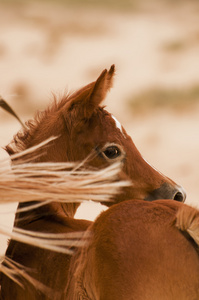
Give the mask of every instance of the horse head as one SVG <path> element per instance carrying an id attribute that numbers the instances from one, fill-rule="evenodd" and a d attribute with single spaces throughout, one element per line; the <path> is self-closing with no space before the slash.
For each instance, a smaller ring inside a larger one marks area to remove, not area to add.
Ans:
<path id="1" fill-rule="evenodd" d="M 51 136 L 55 136 L 58 138 L 51 142 L 45 153 L 37 159 L 41 161 L 53 161 L 57 162 L 72 161 L 81 161 L 86 159 L 90 153 L 94 153 L 87 161 L 88 164 L 96 168 L 102 168 L 117 161 L 121 161 L 122 167 L 120 177 L 131 181 L 132 185 L 123 189 L 119 195 L 115 197 L 115 202 L 104 203 L 109 206 L 115 203 L 130 199 L 138 199 L 151 201 L 157 199 L 173 199 L 179 201 L 184 201 L 186 196 L 184 190 L 169 178 L 159 172 L 144 160 L 134 144 L 131 138 L 117 120 L 110 113 L 106 111 L 102 105 L 107 93 L 112 86 L 115 70 L 114 64 L 109 70 L 104 70 L 95 82 L 93 82 L 73 93 L 65 96 L 59 101 L 55 100 L 52 106 L 43 112 L 38 114 L 34 120 L 26 123 L 26 129 L 16 135 L 12 143 L 6 147 L 7 151 L 11 154 L 23 150 L 40 143 Z M 75 210 L 79 206 L 75 204 Z"/>

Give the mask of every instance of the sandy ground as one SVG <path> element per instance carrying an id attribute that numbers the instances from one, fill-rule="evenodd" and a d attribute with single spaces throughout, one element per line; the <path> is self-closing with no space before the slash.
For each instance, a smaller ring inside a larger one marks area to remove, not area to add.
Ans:
<path id="1" fill-rule="evenodd" d="M 140 151 L 147 160 L 158 169 L 184 187 L 187 192 L 187 201 L 197 206 L 199 202 L 197 195 L 198 191 L 199 165 L 198 155 L 199 151 L 199 123 L 198 119 L 199 109 L 197 104 L 193 109 L 188 106 L 181 112 L 172 111 L 169 107 L 164 110 L 151 110 L 141 115 L 129 109 L 128 101 L 133 95 L 150 87 L 157 86 L 168 88 L 186 88 L 198 83 L 199 75 L 199 30 L 198 7 L 186 4 L 178 7 L 168 7 L 156 6 L 131 13 L 123 13 L 100 10 L 83 9 L 35 4 L 21 5 L 0 5 L 0 93 L 15 109 L 24 121 L 33 115 L 35 110 L 44 108 L 49 102 L 51 97 L 51 91 L 58 92 L 74 89 L 95 80 L 104 68 L 108 68 L 112 63 L 116 63 L 117 73 L 114 87 L 106 101 L 107 109 L 117 117 L 131 136 Z M 0 110 L 0 147 L 4 146 L 11 140 L 13 135 L 20 127 L 18 123 L 4 112 Z M 14 207 L 1 207 L 0 222 L 11 227 L 13 218 Z M 99 210 L 90 206 L 82 209 L 78 217 L 93 218 Z M 5 239 L 1 239 L 0 252 L 5 250 Z M 2 159 L 8 156 L 2 149 L 0 155 Z M 13 212 L 6 214 L 8 210 Z"/>

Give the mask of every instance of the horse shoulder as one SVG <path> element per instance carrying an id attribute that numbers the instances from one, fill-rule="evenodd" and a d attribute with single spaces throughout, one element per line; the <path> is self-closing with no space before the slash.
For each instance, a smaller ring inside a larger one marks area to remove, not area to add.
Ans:
<path id="1" fill-rule="evenodd" d="M 190 299 L 198 299 L 199 295 L 199 258 L 197 249 L 182 232 L 182 229 L 188 232 L 195 241 L 193 231 L 197 237 L 198 233 L 197 230 L 199 218 L 199 212 L 192 208 L 187 207 L 185 204 L 174 205 L 169 201 L 164 201 L 164 205 L 158 201 L 153 203 L 131 200 L 114 206 L 100 215 L 96 221 L 90 228 L 92 235 L 90 243 L 85 249 L 82 249 L 75 270 L 75 279 L 79 286 L 88 293 L 88 299 L 95 299 L 120 300 L 134 298 L 139 300 L 154 299 Z"/>

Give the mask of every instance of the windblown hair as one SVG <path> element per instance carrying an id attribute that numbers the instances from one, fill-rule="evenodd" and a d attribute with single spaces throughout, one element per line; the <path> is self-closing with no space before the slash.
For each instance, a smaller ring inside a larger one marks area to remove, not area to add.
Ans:
<path id="1" fill-rule="evenodd" d="M 118 174 L 122 166 L 118 163 L 113 164 L 101 170 L 85 169 L 84 162 L 80 163 L 34 163 L 26 160 L 27 154 L 31 154 L 34 159 L 34 151 L 48 146 L 53 138 L 51 138 L 39 145 L 11 156 L 11 160 L 20 159 L 20 163 L 11 167 L 8 160 L 0 160 L 0 204 L 4 204 L 14 202 L 23 202 L 40 201 L 34 204 L 18 210 L 18 211 L 29 210 L 33 208 L 53 202 L 70 203 L 78 202 L 79 203 L 91 200 L 98 202 L 109 201 L 122 187 L 130 185 L 128 181 L 118 181 Z M 79 247 L 83 246 L 89 237 L 82 232 L 78 232 L 63 234 L 52 234 L 29 231 L 14 227 L 12 232 L 0 224 L 0 234 L 8 236 L 13 240 L 49 250 L 67 254 L 73 254 L 71 247 Z M 4 273 L 9 277 L 16 281 L 15 274 L 21 275 L 35 285 L 39 283 L 28 277 L 24 268 L 4 256 L 0 258 L 5 263 L 0 265 L 0 271 Z"/>
<path id="2" fill-rule="evenodd" d="M 10 167 L 7 160 L 0 161 L 0 203 L 19 202 L 42 201 L 42 203 L 53 201 L 67 203 L 81 202 L 89 200 L 97 201 L 98 202 L 110 200 L 121 188 L 130 184 L 130 182 L 124 181 L 118 181 L 118 174 L 121 167 L 120 163 L 113 164 L 101 170 L 91 169 L 85 169 L 83 161 L 82 163 L 76 162 L 55 163 L 46 162 L 38 163 L 27 161 L 23 162 L 23 158 L 31 153 L 34 159 L 34 151 L 40 148 L 45 147 L 55 138 L 50 138 L 50 139 L 35 147 L 23 151 L 18 154 L 11 156 L 11 160 L 20 159 L 21 163 Z M 85 162 L 90 158 L 88 157 Z"/>

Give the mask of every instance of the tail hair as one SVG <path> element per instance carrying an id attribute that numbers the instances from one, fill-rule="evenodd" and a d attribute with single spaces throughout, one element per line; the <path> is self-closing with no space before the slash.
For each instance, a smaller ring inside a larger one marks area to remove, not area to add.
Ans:
<path id="1" fill-rule="evenodd" d="M 176 215 L 176 225 L 179 230 L 186 232 L 190 235 L 197 245 L 199 246 L 199 210 L 193 207 L 183 204 L 179 209 Z"/>
<path id="2" fill-rule="evenodd" d="M 0 272 L 4 274 L 16 283 L 23 288 L 25 288 L 23 281 L 29 282 L 32 286 L 36 287 L 40 292 L 46 295 L 50 299 L 60 299 L 60 293 L 50 288 L 34 278 L 28 274 L 28 271 L 32 270 L 14 261 L 6 256 L 1 256 L 0 259 L 3 263 L 0 264 Z M 0 298 L 1 300 L 1 296 L 0 294 Z M 51 296 L 53 295 L 54 297 Z"/>
<path id="3" fill-rule="evenodd" d="M 0 159 L 0 204 L 4 204 L 14 202 L 24 202 L 39 201 L 46 205 L 46 201 L 70 203 L 81 202 L 92 200 L 98 202 L 109 201 L 124 187 L 131 186 L 131 182 L 119 179 L 119 173 L 121 169 L 121 163 L 117 162 L 101 170 L 92 169 L 85 166 L 86 162 L 95 154 L 91 153 L 83 162 L 65 162 L 60 163 L 56 162 L 52 163 L 48 162 L 33 162 L 29 159 L 26 158 L 27 154 L 32 156 L 32 160 L 35 159 L 35 151 L 44 148 L 57 137 L 52 137 L 38 145 L 14 155 L 10 156 L 12 160 L 18 159 L 17 164 L 13 164 L 11 169 L 9 164 L 9 160 L 5 161 Z"/>
<path id="4" fill-rule="evenodd" d="M 80 203 L 92 200 L 96 202 L 102 202 L 111 201 L 118 192 L 124 187 L 131 185 L 129 181 L 119 180 L 119 173 L 121 169 L 121 163 L 116 163 L 99 170 L 89 168 L 85 166 L 86 162 L 89 157 L 82 162 L 68 162 L 62 163 L 36 162 L 26 161 L 26 155 L 31 154 L 34 158 L 34 151 L 46 146 L 56 137 L 52 137 L 36 146 L 19 153 L 12 156 L 13 159 L 20 159 L 20 163 L 15 164 L 11 167 L 7 161 L 0 159 L 0 205 L 16 202 L 24 202 L 39 201 L 39 202 L 17 210 L 18 213 L 33 209 L 51 202 L 68 203 Z M 83 240 L 81 231 L 77 237 L 74 232 L 72 236 L 60 234 L 60 236 L 57 235 L 32 232 L 18 228 L 13 228 L 12 232 L 0 223 L 0 234 L 7 236 L 16 241 L 40 247 L 46 249 L 63 253 L 72 254 L 71 247 L 78 246 L 82 246 Z"/>

